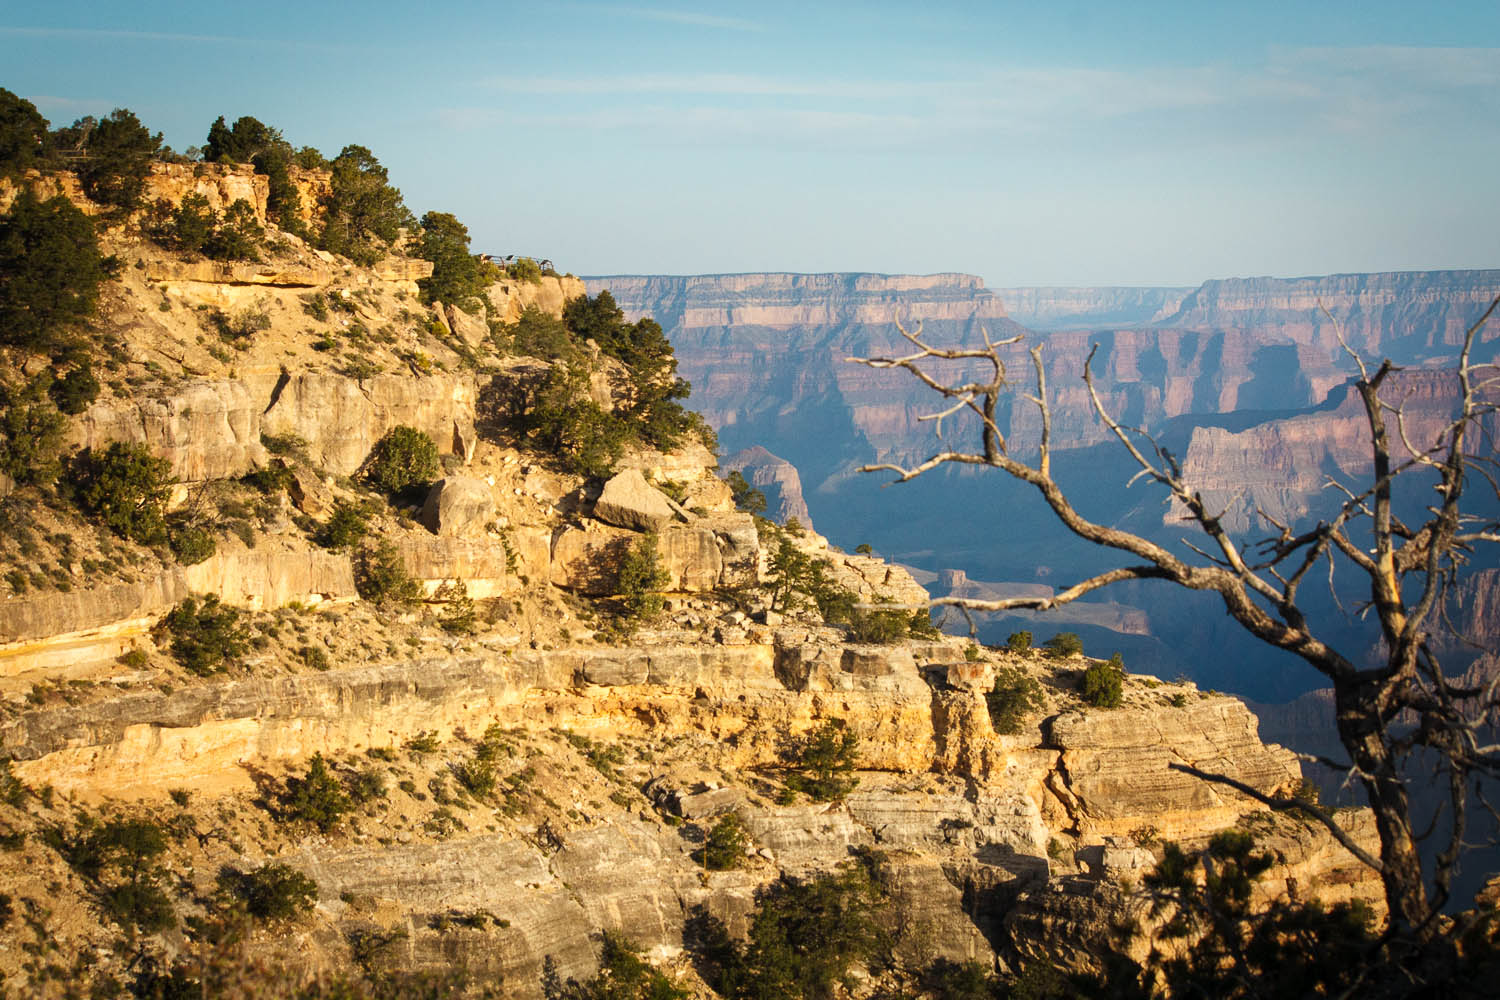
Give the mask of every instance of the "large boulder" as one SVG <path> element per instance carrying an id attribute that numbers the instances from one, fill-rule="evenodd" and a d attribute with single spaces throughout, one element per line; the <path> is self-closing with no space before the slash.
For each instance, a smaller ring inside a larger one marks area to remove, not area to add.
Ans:
<path id="1" fill-rule="evenodd" d="M 495 517 L 495 507 L 491 489 L 484 481 L 472 477 L 450 476 L 432 485 L 422 509 L 422 521 L 434 533 L 445 536 L 482 534 Z"/>
<path id="2" fill-rule="evenodd" d="M 665 495 L 648 484 L 642 473 L 637 469 L 628 469 L 612 477 L 606 484 L 595 505 L 594 515 L 596 519 L 615 526 L 638 531 L 660 531 L 676 519 L 680 509 Z"/>
<path id="3" fill-rule="evenodd" d="M 476 316 L 449 304 L 442 312 L 449 328 L 454 334 L 471 346 L 478 346 L 489 337 L 489 329 L 482 315 Z"/>
<path id="4" fill-rule="evenodd" d="M 287 492 L 295 506 L 303 513 L 313 517 L 320 517 L 329 512 L 334 504 L 334 496 L 327 484 L 312 469 L 279 458 L 274 460 L 274 464 L 288 473 Z"/>

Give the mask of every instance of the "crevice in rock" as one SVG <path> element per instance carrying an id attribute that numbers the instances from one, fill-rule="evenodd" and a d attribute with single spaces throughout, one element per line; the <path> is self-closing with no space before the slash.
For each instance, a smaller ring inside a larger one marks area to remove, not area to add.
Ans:
<path id="1" fill-rule="evenodd" d="M 1082 829 L 1083 809 L 1076 796 L 1071 792 L 1070 781 L 1064 761 L 1065 755 L 1060 752 L 1054 767 L 1047 772 L 1043 785 L 1057 800 L 1069 819 L 1070 826 L 1065 832 L 1075 837 L 1080 836 Z"/>
<path id="2" fill-rule="evenodd" d="M 279 373 L 278 379 L 270 394 L 269 401 L 262 412 L 264 414 L 269 412 L 277 403 L 286 386 L 290 383 L 291 377 L 287 369 L 283 367 Z"/>

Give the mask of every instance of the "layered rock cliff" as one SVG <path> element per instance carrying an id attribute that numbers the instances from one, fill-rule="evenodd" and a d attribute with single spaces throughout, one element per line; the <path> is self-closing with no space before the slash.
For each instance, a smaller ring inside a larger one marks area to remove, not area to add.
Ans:
<path id="1" fill-rule="evenodd" d="M 1345 339 L 1355 350 L 1405 363 L 1453 358 L 1465 331 L 1500 291 L 1500 270 L 1467 270 L 1333 275 L 1287 279 L 1254 278 L 1210 280 L 1184 298 L 1178 310 L 1160 321 L 1163 326 L 1211 330 L 1235 328 L 1256 330 L 1301 344 L 1315 345 L 1335 358 L 1339 350 L 1337 329 L 1341 326 Z M 1493 345 L 1500 336 L 1493 328 L 1481 336 L 1481 344 Z M 1492 346 L 1481 353 L 1488 357 Z"/>
<path id="2" fill-rule="evenodd" d="M 1194 289 L 1165 287 L 1012 287 L 997 290 L 1011 318 L 1032 330 L 1091 329 L 1149 325 L 1176 313 L 1183 301 Z"/>
<path id="3" fill-rule="evenodd" d="M 204 969 L 234 942 L 208 934 L 240 879 L 277 864 L 312 881 L 306 913 L 252 927 L 244 945 L 286 976 L 456 970 L 508 996 L 542 996 L 544 976 L 587 977 L 598 968 L 603 932 L 621 931 L 694 986 L 693 931 L 708 917 L 743 936 L 759 891 L 778 879 L 834 870 L 866 847 L 912 936 L 897 943 L 919 960 L 1014 962 L 1051 942 L 1077 967 L 1098 961 L 1088 930 L 1129 912 L 1119 885 L 1150 867 L 1158 834 L 1199 843 L 1226 825 L 1267 821 L 1256 800 L 1169 768 L 1175 762 L 1221 771 L 1266 794 L 1291 789 L 1301 774 L 1291 754 L 1261 742 L 1241 702 L 1141 676 L 1127 679 L 1123 708 L 1089 709 L 1077 696 L 1083 662 L 999 653 L 931 634 L 918 611 L 928 596 L 908 572 L 871 555 L 847 555 L 808 529 L 786 534 L 737 510 L 709 452 L 686 434 L 671 451 L 630 448 L 607 477 L 584 477 L 531 446 L 523 430 L 536 391 L 556 369 L 544 359 L 508 356 L 486 318 L 416 297 L 432 266 L 397 253 L 366 269 L 279 233 L 260 263 L 224 265 L 162 252 L 116 217 L 104 237 L 124 265 L 97 319 L 102 393 L 67 424 L 64 446 L 93 454 L 130 441 L 166 462 L 172 516 L 213 540 L 207 552 L 122 539 L 46 488 L 24 484 L 5 499 L 0 627 L 0 873 L 21 920 L 0 921 L 0 968 L 7 984 L 38 994 L 107 986 L 139 967 Z M 975 278 L 723 281 L 716 303 L 683 302 L 682 317 L 728 336 L 746 318 L 768 337 L 788 319 L 873 329 L 898 313 L 958 331 L 1009 322 Z M 1328 885 L 1328 899 L 1378 897 L 1377 886 L 1318 830 L 1288 825 L 1281 878 Z M 799 792 L 804 738 L 830 724 L 851 735 L 855 787 L 829 802 Z M 376 442 L 398 427 L 433 444 L 439 467 L 384 495 L 362 480 Z M 226 199 L 246 185 L 264 219 L 260 180 L 243 170 L 157 170 L 154 191 L 169 202 L 212 186 Z M 557 316 L 576 281 L 492 284 L 488 319 L 500 325 L 531 305 Z M 996 733 L 988 700 L 1000 666 L 1024 672 L 1040 693 L 1016 733 Z M 733 811 L 749 833 L 749 852 L 727 872 L 704 871 L 702 845 L 712 823 Z M 580 349 L 595 370 L 572 401 L 609 413 L 625 404 L 616 370 Z M 119 902 L 115 850 L 140 850 L 130 886 L 157 909 L 149 929 Z M 1077 934 L 1042 925 L 1049 906 L 1092 885 Z M 787 515 L 798 495 L 785 468 L 760 460 L 778 486 Z M 121 823 L 138 823 L 95 864 L 88 852 Z M 65 983 L 39 955 L 85 956 Z M 830 625 L 816 599 L 833 596 L 844 610 Z M 787 563 L 819 572 L 789 589 Z M 827 375 L 840 340 L 822 345 Z M 847 302 L 817 303 L 835 285 Z M 872 391 L 868 419 L 886 420 Z"/>

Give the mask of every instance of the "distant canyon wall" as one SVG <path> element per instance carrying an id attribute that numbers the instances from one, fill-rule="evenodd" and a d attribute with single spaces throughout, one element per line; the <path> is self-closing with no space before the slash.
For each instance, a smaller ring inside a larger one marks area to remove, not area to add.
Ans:
<path id="1" fill-rule="evenodd" d="M 1186 287 L 1107 286 L 1103 287 L 1016 287 L 999 289 L 998 293 L 1012 319 L 1034 330 L 1077 329 L 1110 326 L 1134 326 L 1151 324 L 1175 313 L 1183 301 L 1194 289 Z"/>
<path id="2" fill-rule="evenodd" d="M 909 461 L 939 446 L 936 425 L 920 418 L 933 410 L 933 396 L 905 374 L 850 365 L 847 358 L 906 352 L 896 324 L 920 325 L 930 344 L 979 347 L 984 339 L 1025 338 L 1002 351 L 1010 377 L 1023 386 L 1031 382 L 1028 346 L 1042 344 L 1054 414 L 1054 439 L 1060 449 L 1090 446 L 1104 440 L 1080 376 L 1091 347 L 1104 402 L 1124 423 L 1159 428 L 1175 418 L 1204 417 L 1210 430 L 1194 439 L 1205 464 L 1214 452 L 1207 439 L 1230 432 L 1210 418 L 1243 413 L 1235 432 L 1258 420 L 1282 419 L 1306 410 L 1317 424 L 1354 373 L 1335 330 L 1361 351 L 1406 365 L 1451 364 L 1462 331 L 1500 290 L 1500 270 L 1423 272 L 1210 281 L 1197 288 L 1029 288 L 992 291 L 975 275 L 767 274 L 599 277 L 584 279 L 591 294 L 608 288 L 630 316 L 654 315 L 675 344 L 682 372 L 694 385 L 693 405 L 719 428 L 728 448 L 761 444 L 797 465 L 814 491 L 865 461 Z M 1012 399 L 998 416 L 1014 450 L 1033 449 L 1040 425 L 1035 408 Z M 1332 465 L 1348 469 L 1356 460 L 1339 449 L 1360 444 L 1346 433 L 1333 443 Z M 1489 356 L 1500 341 L 1500 322 L 1482 335 L 1479 355 Z M 1312 468 L 1291 469 L 1284 488 L 1301 491 Z M 946 422 L 944 442 L 962 441 L 962 417 Z M 1016 320 L 1020 315 L 1052 330 L 1031 331 Z M 1111 316 L 1128 329 L 1101 324 Z"/>

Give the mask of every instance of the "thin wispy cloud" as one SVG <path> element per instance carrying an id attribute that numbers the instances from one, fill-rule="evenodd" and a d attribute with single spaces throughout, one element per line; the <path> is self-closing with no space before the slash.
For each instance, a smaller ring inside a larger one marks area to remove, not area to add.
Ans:
<path id="1" fill-rule="evenodd" d="M 331 50 L 341 48 L 338 44 L 291 39 L 269 39 L 222 35 L 199 34 L 110 29 L 18 26 L 0 25 L 0 37 L 45 38 L 111 41 L 164 42 L 198 44 L 270 46 L 303 49 Z"/>
<path id="2" fill-rule="evenodd" d="M 1134 119 L 1179 120 L 1211 129 L 1278 132 L 1306 131 L 1373 132 L 1404 124 L 1422 127 L 1424 115 L 1447 113 L 1456 95 L 1469 103 L 1500 104 L 1500 48 L 1440 49 L 1388 46 L 1341 49 L 1273 49 L 1258 65 L 1115 69 L 1084 67 L 978 67 L 940 79 L 782 77 L 749 73 L 643 73 L 604 75 L 495 76 L 483 82 L 501 94 L 527 95 L 537 116 L 532 123 L 588 124 L 591 128 L 640 130 L 709 129 L 705 142 L 727 130 L 739 135 L 763 128 L 765 140 L 805 138 L 808 131 L 837 121 L 846 141 L 884 147 L 905 140 L 930 143 L 951 135 L 1055 134 Z M 448 119 L 457 125 L 476 110 L 455 111 Z M 656 98 L 655 108 L 638 107 L 640 97 Z M 862 122 L 871 130 L 864 143 L 858 133 Z"/>
<path id="3" fill-rule="evenodd" d="M 642 73 L 598 76 L 498 76 L 487 78 L 484 83 L 502 91 L 531 94 L 663 94 L 762 97 L 788 96 L 797 97 L 825 97 L 851 99 L 884 99 L 912 94 L 914 84 L 883 81 L 794 80 L 746 74 L 708 73 L 688 74 Z"/>
<path id="4" fill-rule="evenodd" d="M 639 7 L 628 6 L 624 7 L 604 4 L 573 4 L 577 8 L 633 19 L 711 29 L 744 32 L 760 32 L 765 30 L 762 25 L 744 18 L 667 8 Z"/>

